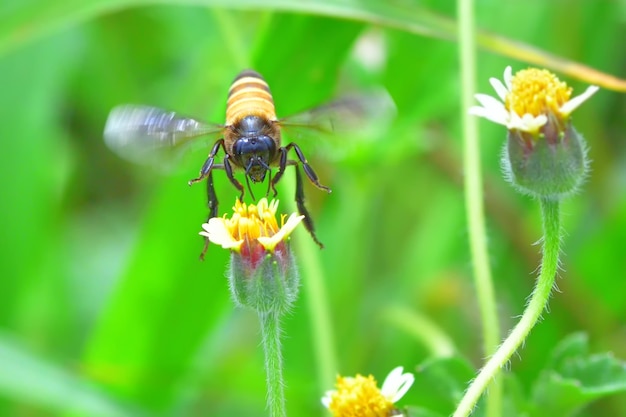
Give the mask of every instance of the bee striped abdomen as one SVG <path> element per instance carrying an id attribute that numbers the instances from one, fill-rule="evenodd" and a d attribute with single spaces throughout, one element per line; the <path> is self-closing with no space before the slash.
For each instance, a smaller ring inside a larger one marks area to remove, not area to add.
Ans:
<path id="1" fill-rule="evenodd" d="M 275 112 L 274 102 L 268 85 L 261 75 L 254 71 L 250 70 L 244 70 L 234 80 L 229 90 L 226 114 L 226 125 L 231 125 L 236 123 L 242 118 L 248 115 L 258 115 L 273 121 L 277 120 Z"/>

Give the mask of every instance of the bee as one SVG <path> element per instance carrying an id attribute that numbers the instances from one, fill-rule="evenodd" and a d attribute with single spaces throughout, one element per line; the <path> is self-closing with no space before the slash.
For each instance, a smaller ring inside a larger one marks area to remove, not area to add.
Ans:
<path id="1" fill-rule="evenodd" d="M 206 179 L 209 214 L 209 219 L 218 216 L 218 201 L 213 182 L 213 173 L 215 169 L 223 170 L 234 187 L 240 192 L 239 199 L 243 201 L 245 190 L 243 185 L 234 175 L 235 170 L 243 170 L 248 191 L 255 200 L 249 182 L 258 183 L 268 178 L 268 194 L 277 195 L 276 186 L 283 176 L 287 166 L 294 166 L 296 177 L 295 199 L 299 213 L 304 216 L 303 223 L 317 245 L 323 247 L 315 232 L 313 221 L 305 205 L 302 169 L 311 183 L 321 190 L 330 193 L 332 189 L 322 184 L 299 146 L 294 142 L 283 145 L 281 139 L 281 127 L 288 125 L 291 118 L 277 119 L 274 102 L 268 84 L 260 74 L 252 70 L 243 70 L 234 80 L 229 88 L 226 110 L 226 120 L 224 125 L 206 123 L 168 111 L 153 107 L 136 105 L 121 105 L 112 110 L 106 123 L 104 135 L 107 145 L 116 152 L 132 159 L 140 159 L 154 150 L 179 147 L 198 137 L 208 135 L 219 135 L 200 170 L 198 176 L 189 181 L 189 186 Z M 335 104 L 318 107 L 310 111 L 304 119 L 308 119 L 338 107 L 348 107 L 347 103 Z M 221 162 L 216 161 L 220 149 L 225 154 Z M 208 247 L 208 240 L 201 254 L 202 259 Z M 295 153 L 295 160 L 289 157 L 290 150 Z M 272 169 L 277 170 L 272 177 Z"/>

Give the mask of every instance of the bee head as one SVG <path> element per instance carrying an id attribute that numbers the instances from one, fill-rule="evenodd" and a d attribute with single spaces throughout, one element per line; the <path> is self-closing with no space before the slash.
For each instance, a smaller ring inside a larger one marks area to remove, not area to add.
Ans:
<path id="1" fill-rule="evenodd" d="M 243 137 L 237 140 L 233 146 L 233 157 L 238 165 L 244 168 L 248 177 L 254 182 L 260 182 L 264 181 L 265 175 L 270 169 L 270 163 L 276 153 L 276 145 L 273 139 L 266 135 L 262 135 L 251 137 Z"/>

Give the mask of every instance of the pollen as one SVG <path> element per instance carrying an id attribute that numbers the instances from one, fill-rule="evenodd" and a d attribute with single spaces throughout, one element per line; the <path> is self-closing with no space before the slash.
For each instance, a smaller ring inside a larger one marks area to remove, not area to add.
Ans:
<path id="1" fill-rule="evenodd" d="M 380 390 L 377 386 L 374 378 L 371 374 L 367 377 L 357 374 L 356 377 L 344 377 L 338 376 L 336 385 L 337 389 L 332 395 L 330 404 L 328 406 L 334 417 L 388 417 L 394 409 L 393 402 L 382 394 Z"/>
<path id="2" fill-rule="evenodd" d="M 269 204 L 266 198 L 262 198 L 256 205 L 252 204 L 247 205 L 237 199 L 233 208 L 233 215 L 229 219 L 226 214 L 220 218 L 213 218 L 203 225 L 203 229 L 200 233 L 214 243 L 238 253 L 256 253 L 260 256 L 272 251 L 285 241 L 304 217 L 293 212 L 288 218 L 285 214 L 280 214 L 280 226 L 277 218 L 278 200 L 272 200 Z"/>
<path id="3" fill-rule="evenodd" d="M 509 92 L 505 98 L 505 107 L 508 111 L 512 111 L 519 115 L 530 114 L 535 117 L 549 114 L 560 115 L 562 106 L 569 101 L 572 92 L 572 88 L 568 86 L 565 82 L 561 81 L 552 73 L 544 69 L 529 68 L 529 69 L 518 71 L 511 80 L 511 87 Z"/>
<path id="4" fill-rule="evenodd" d="M 269 237 L 275 235 L 280 229 L 276 221 L 277 201 L 273 201 L 269 205 L 265 198 L 259 201 L 259 204 L 255 205 L 251 204 L 247 205 L 237 199 L 233 208 L 234 214 L 229 223 L 233 236 L 237 239 L 251 240 L 255 240 L 261 237 Z"/>

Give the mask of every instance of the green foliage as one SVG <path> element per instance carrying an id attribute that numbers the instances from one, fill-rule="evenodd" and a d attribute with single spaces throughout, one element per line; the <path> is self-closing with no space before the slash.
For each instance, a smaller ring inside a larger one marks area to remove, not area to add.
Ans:
<path id="1" fill-rule="evenodd" d="M 93 416 L 107 417 L 142 416 L 147 415 L 134 407 L 122 404 L 99 389 L 91 382 L 68 373 L 54 364 L 36 356 L 3 335 L 0 339 L 0 361 L 2 368 L 0 375 L 0 390 L 4 393 L 45 407 L 50 410 L 61 411 L 71 410 Z"/>
<path id="2" fill-rule="evenodd" d="M 417 367 L 416 379 L 411 397 L 412 403 L 418 404 L 423 408 L 438 413 L 443 416 L 451 415 L 462 397 L 467 385 L 467 382 L 475 376 L 475 369 L 467 360 L 457 356 L 448 358 L 438 358 L 426 361 Z"/>
<path id="3" fill-rule="evenodd" d="M 0 339 L 0 416 L 256 416 L 264 413 L 266 391 L 258 321 L 253 313 L 233 308 L 225 275 L 227 252 L 210 246 L 205 263 L 197 260 L 204 243 L 198 233 L 207 214 L 204 184 L 186 186 L 207 156 L 203 148 L 187 156 L 171 173 L 122 161 L 103 145 L 102 131 L 109 109 L 124 102 L 150 104 L 221 123 L 230 81 L 244 67 L 255 67 L 269 81 L 280 117 L 314 106 L 345 92 L 385 89 L 397 105 L 397 119 L 368 132 L 365 141 L 350 137 L 298 139 L 323 183 L 334 189 L 330 196 L 306 184 L 307 202 L 325 249 L 319 252 L 304 230 L 294 232 L 294 248 L 303 281 L 300 298 L 284 322 L 283 348 L 288 416 L 323 415 L 320 398 L 333 384 L 332 375 L 374 374 L 379 382 L 398 364 L 417 374 L 415 385 L 399 404 L 412 416 L 448 416 L 485 358 L 469 263 L 462 185 L 457 45 L 445 39 L 454 38 L 454 8 L 451 3 L 318 0 L 308 2 L 211 0 L 180 3 L 141 0 L 4 1 L 0 7 L 0 176 L 3 180 L 0 219 L 0 328 L 7 336 Z M 624 96 L 604 90 L 577 111 L 575 125 L 589 141 L 593 172 L 579 194 L 564 204 L 564 268 L 550 307 L 503 380 L 507 416 L 572 415 L 602 417 L 626 414 L 623 363 L 605 354 L 590 355 L 581 336 L 562 341 L 546 368 L 545 355 L 575 329 L 589 333 L 595 350 L 626 358 L 626 344 L 620 334 L 626 312 L 626 300 L 616 288 L 623 273 L 622 239 L 626 232 L 626 196 L 620 191 L 624 182 Z M 615 2 L 575 1 L 567 4 L 566 25 L 555 25 L 563 4 L 535 2 L 476 2 L 479 26 L 615 74 L 624 74 L 623 7 Z M 511 328 L 532 287 L 541 224 L 535 207 L 505 185 L 498 164 L 504 133 L 484 123 L 481 137 L 491 258 L 502 327 Z M 433 345 L 413 333 L 421 330 L 389 319 L 388 313 L 399 306 L 427 319 L 466 359 L 436 359 Z M 483 52 L 479 61 L 479 91 L 489 91 L 488 76 L 499 77 L 507 63 L 518 69 L 528 65 Z M 228 211 L 237 193 L 219 171 L 215 177 L 221 213 Z M 289 170 L 279 191 L 282 208 L 292 205 L 293 176 Z M 363 45 L 370 54 L 383 51 L 378 64 L 362 58 Z M 586 86 L 573 82 L 576 93 Z"/>
<path id="4" fill-rule="evenodd" d="M 626 362 L 616 359 L 611 353 L 589 354 L 589 343 L 586 335 L 579 333 L 571 336 L 561 341 L 552 354 L 546 367 L 540 374 L 532 389 L 532 415 L 537 416 L 549 415 L 557 417 L 577 415 L 581 409 L 597 399 L 626 391 Z"/>

